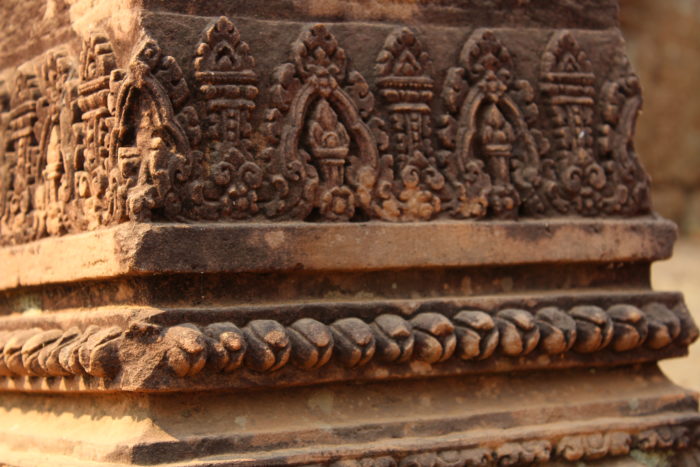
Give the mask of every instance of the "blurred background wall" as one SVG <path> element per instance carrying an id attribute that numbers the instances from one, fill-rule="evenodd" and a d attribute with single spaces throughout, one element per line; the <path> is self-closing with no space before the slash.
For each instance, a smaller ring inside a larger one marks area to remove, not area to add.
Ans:
<path id="1" fill-rule="evenodd" d="M 621 25 L 626 38 L 630 59 L 641 79 L 645 101 L 644 110 L 639 119 L 635 141 L 637 151 L 653 179 L 653 200 L 655 209 L 663 215 L 676 221 L 685 235 L 676 243 L 673 259 L 653 264 L 652 281 L 655 289 L 682 291 L 696 323 L 700 324 L 700 187 L 700 0 L 621 0 Z M 690 357 L 661 362 L 661 367 L 671 379 L 677 383 L 700 392 L 700 342 L 690 347 Z"/>
<path id="2" fill-rule="evenodd" d="M 621 0 L 621 25 L 626 38 L 631 62 L 640 76 L 644 94 L 644 109 L 637 126 L 636 149 L 652 178 L 654 209 L 661 214 L 677 222 L 683 233 L 700 237 L 700 0 Z"/>

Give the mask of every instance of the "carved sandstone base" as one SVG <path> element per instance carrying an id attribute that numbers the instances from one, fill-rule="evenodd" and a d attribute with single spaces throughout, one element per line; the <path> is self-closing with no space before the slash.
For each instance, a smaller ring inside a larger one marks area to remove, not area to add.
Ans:
<path id="1" fill-rule="evenodd" d="M 651 262 L 670 257 L 677 230 L 650 210 L 649 179 L 637 159 L 632 138 L 641 102 L 640 85 L 625 56 L 614 0 L 308 0 L 134 1 L 3 2 L 0 8 L 0 320 L 0 463 L 20 467 L 143 465 L 186 466 L 291 465 L 437 467 L 586 463 L 700 465 L 700 420 L 696 395 L 671 384 L 658 370 L 656 361 L 685 355 L 699 333 L 679 293 L 652 291 L 648 275 Z M 13 32 L 28 18 L 37 18 L 27 34 Z"/>
<path id="2" fill-rule="evenodd" d="M 3 308 L 19 311 L 3 318 L 0 390 L 3 458 L 9 465 L 149 464 L 198 465 L 407 465 L 520 465 L 535 461 L 575 462 L 617 457 L 692 456 L 700 423 L 696 395 L 671 385 L 655 366 L 657 359 L 683 355 L 698 333 L 679 294 L 654 292 L 648 289 L 648 262 L 669 255 L 675 228 L 666 221 L 649 218 L 642 220 L 493 222 L 488 224 L 441 222 L 395 226 L 379 224 L 141 225 L 133 224 L 1 250 L 0 257 L 5 265 Z M 376 243 L 376 238 L 395 238 L 392 243 Z"/>

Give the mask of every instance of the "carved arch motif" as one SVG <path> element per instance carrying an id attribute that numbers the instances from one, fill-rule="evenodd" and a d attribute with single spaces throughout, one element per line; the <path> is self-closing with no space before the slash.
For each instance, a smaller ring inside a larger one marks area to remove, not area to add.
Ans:
<path id="1" fill-rule="evenodd" d="M 353 68 L 336 38 L 322 25 L 307 27 L 293 44 L 291 59 L 274 70 L 268 95 L 259 100 L 259 78 L 250 48 L 229 18 L 221 17 L 206 27 L 194 50 L 191 89 L 177 63 L 152 41 L 143 42 L 127 69 L 119 69 L 108 35 L 94 31 L 84 43 L 77 73 L 72 70 L 72 57 L 53 50 L 37 61 L 40 67 L 22 66 L 10 91 L 0 98 L 0 164 L 0 244 L 24 243 L 46 236 L 83 231 L 129 220 L 244 220 L 264 216 L 277 220 L 427 221 L 439 217 L 467 218 L 576 215 L 637 215 L 649 213 L 649 181 L 635 154 L 632 138 L 641 102 L 639 83 L 622 53 L 614 64 L 604 85 L 597 89 L 593 65 L 571 31 L 555 32 L 540 59 L 539 98 L 548 112 L 540 119 L 532 85 L 515 77 L 514 59 L 495 31 L 476 30 L 463 46 L 458 65 L 447 70 L 441 94 L 445 112 L 436 126 L 433 121 L 435 79 L 427 46 L 410 28 L 397 28 L 387 36 L 375 60 L 378 109 L 365 77 Z M 257 121 L 260 101 L 265 103 L 262 122 Z M 550 140 L 537 129 L 542 126 Z"/>
<path id="2" fill-rule="evenodd" d="M 483 217 L 487 210 L 495 217 L 516 218 L 521 205 L 535 209 L 541 204 L 535 190 L 540 181 L 538 167 L 541 148 L 546 145 L 529 124 L 537 118 L 537 107 L 533 102 L 534 94 L 528 82 L 515 79 L 511 54 L 491 30 L 476 30 L 464 45 L 460 57 L 461 67 L 449 69 L 442 97 L 451 113 L 443 119 L 444 128 L 440 135 L 444 145 L 453 151 L 448 157 L 447 170 L 452 182 L 458 189 L 457 204 L 451 209 L 460 217 Z"/>
<path id="3" fill-rule="evenodd" d="M 372 193 L 376 182 L 379 156 L 374 134 L 364 119 L 370 115 L 373 107 L 373 97 L 366 82 L 359 72 L 347 70 L 347 58 L 337 40 L 324 25 L 318 24 L 303 31 L 293 46 L 293 62 L 282 65 L 275 72 L 276 83 L 271 90 L 276 107 L 268 115 L 271 140 L 278 143 L 277 148 L 271 150 L 273 178 L 280 191 L 278 198 L 271 201 L 268 212 L 286 217 L 305 219 L 315 208 L 320 218 L 328 220 L 350 220 L 360 209 L 366 217 L 371 215 Z"/>
<path id="4" fill-rule="evenodd" d="M 73 71 L 70 61 L 64 53 L 50 52 L 39 68 L 39 85 L 43 96 L 37 101 L 37 114 L 41 130 L 39 140 L 40 153 L 39 168 L 41 176 L 38 180 L 41 192 L 37 194 L 37 198 L 43 198 L 42 203 L 46 213 L 46 230 L 49 235 L 59 235 L 68 232 L 70 221 L 67 207 L 73 196 L 73 188 L 74 168 L 70 141 L 71 133 L 66 122 L 72 121 L 70 106 L 67 85 Z"/>

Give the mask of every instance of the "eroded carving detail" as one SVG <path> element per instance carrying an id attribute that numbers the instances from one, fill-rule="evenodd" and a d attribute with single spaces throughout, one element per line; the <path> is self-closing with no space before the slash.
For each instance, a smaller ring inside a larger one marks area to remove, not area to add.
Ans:
<path id="1" fill-rule="evenodd" d="M 663 426 L 643 431 L 635 435 L 634 440 L 635 447 L 644 450 L 679 449 L 685 449 L 691 444 L 691 431 L 685 426 L 679 424 L 674 426 Z"/>
<path id="2" fill-rule="evenodd" d="M 71 63 L 65 54 L 53 52 L 48 54 L 45 61 L 39 68 L 39 83 L 42 90 L 42 96 L 37 103 L 37 114 L 41 130 L 39 142 L 40 150 L 40 166 L 42 170 L 34 182 L 42 188 L 36 194 L 37 205 L 42 205 L 45 212 L 45 227 L 47 235 L 60 235 L 67 232 L 70 224 L 68 204 L 73 194 L 73 167 L 69 141 L 71 135 L 66 130 L 67 125 L 61 125 L 61 119 L 72 120 L 66 86 L 72 71 Z M 44 231 L 39 231 L 36 236 L 44 236 Z M 42 210 L 34 208 L 39 212 Z"/>
<path id="3" fill-rule="evenodd" d="M 698 425 L 696 421 L 673 426 L 659 425 L 639 433 L 632 430 L 596 431 L 587 433 L 555 434 L 548 439 L 528 438 L 511 441 L 499 441 L 494 448 L 474 448 L 443 450 L 403 454 L 396 454 L 325 462 L 330 467 L 424 467 L 447 466 L 501 466 L 538 464 L 557 460 L 566 462 L 593 461 L 605 458 L 629 455 L 632 448 L 642 451 L 656 451 L 672 448 L 678 451 L 687 449 L 691 443 L 691 430 Z"/>
<path id="4" fill-rule="evenodd" d="M 164 55 L 157 44 L 150 39 L 140 45 L 127 73 L 117 70 L 112 73 L 110 79 L 110 110 L 115 116 L 109 149 L 110 169 L 108 193 L 108 219 L 112 224 L 128 220 L 146 221 L 155 218 L 175 220 L 181 218 L 183 185 L 189 178 L 192 168 L 190 147 L 187 135 L 175 116 L 189 96 L 189 91 L 181 70 L 173 57 Z"/>
<path id="5" fill-rule="evenodd" d="M 610 432 L 608 433 L 595 433 L 586 435 L 570 436 L 564 437 L 557 443 L 556 450 L 556 454 L 563 459 L 571 462 L 583 460 L 591 461 L 610 456 L 619 456 L 628 454 L 632 446 L 633 437 L 629 434 L 624 432 Z"/>

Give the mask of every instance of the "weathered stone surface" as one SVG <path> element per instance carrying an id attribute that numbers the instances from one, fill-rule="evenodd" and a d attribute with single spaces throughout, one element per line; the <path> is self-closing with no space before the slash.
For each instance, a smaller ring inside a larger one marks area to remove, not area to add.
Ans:
<path id="1" fill-rule="evenodd" d="M 650 211 L 649 180 L 636 155 L 632 139 L 641 102 L 639 81 L 627 62 L 617 22 L 617 1 L 513 0 L 336 1 L 116 2 L 81 0 L 6 6 L 6 25 L 32 14 L 45 19 L 23 40 L 0 32 L 0 74 L 6 82 L 0 124 L 0 462 L 12 465 L 291 465 L 366 466 L 519 465 L 628 459 L 636 453 L 696 456 L 700 422 L 695 395 L 669 384 L 655 362 L 684 355 L 699 334 L 680 294 L 650 289 L 649 264 L 670 256 L 677 228 Z"/>
<path id="2" fill-rule="evenodd" d="M 484 465 L 496 465 L 515 456 L 515 465 L 526 465 L 529 455 L 541 461 L 564 462 L 590 461 L 628 455 L 631 451 L 667 453 L 670 448 L 682 453 L 684 446 L 696 442 L 698 419 L 695 396 L 670 384 L 656 369 L 648 367 L 628 367 L 610 371 L 566 371 L 502 377 L 485 376 L 469 379 L 449 378 L 436 385 L 427 380 L 402 381 L 399 386 L 380 383 L 361 385 L 329 385 L 292 389 L 221 394 L 187 394 L 135 395 L 126 399 L 113 396 L 67 395 L 49 401 L 21 393 L 4 396 L 0 412 L 7 423 L 0 426 L 2 452 L 7 462 L 18 465 L 79 465 L 82 461 L 108 465 L 152 465 L 155 461 L 195 466 L 237 465 L 365 465 L 372 460 L 397 465 L 421 457 L 425 466 L 430 459 L 462 459 L 463 464 L 485 458 Z M 43 452 L 41 462 L 26 452 L 27 441 Z M 528 395 L 527 404 L 523 404 L 523 393 Z M 46 414 L 44 404 L 52 409 Z"/>
<path id="3" fill-rule="evenodd" d="M 499 266 L 572 262 L 605 263 L 654 261 L 670 257 L 676 234 L 676 227 L 668 221 L 646 218 L 641 220 L 492 222 L 487 224 L 442 222 L 417 223 L 398 225 L 374 223 L 319 225 L 301 223 L 224 225 L 220 224 L 183 225 L 155 224 L 129 224 L 96 232 L 1 249 L 0 257 L 6 273 L 0 278 L 0 290 L 16 287 L 145 274 L 306 271 L 388 270 L 421 267 L 440 268 L 444 267 Z M 85 250 L 79 255 L 75 254 L 76 248 Z"/>
<path id="4" fill-rule="evenodd" d="M 183 0 L 164 2 L 156 0 L 146 0 L 143 6 L 149 11 L 169 11 L 178 13 L 185 11 L 191 15 L 205 16 L 234 15 L 289 20 L 345 21 L 364 20 L 445 24 L 452 26 L 461 26 L 465 24 L 476 24 L 480 26 L 495 26 L 499 25 L 597 29 L 616 27 L 618 6 L 614 0 L 586 0 L 574 3 L 564 1 L 524 0 L 413 0 L 400 1 L 372 0 L 367 1 L 357 0 L 344 1 L 340 0 L 297 2 L 293 0 L 275 0 L 265 4 L 265 10 L 261 11 L 259 3 L 242 0 L 229 0 L 225 4 L 199 3 L 194 5 Z"/>

